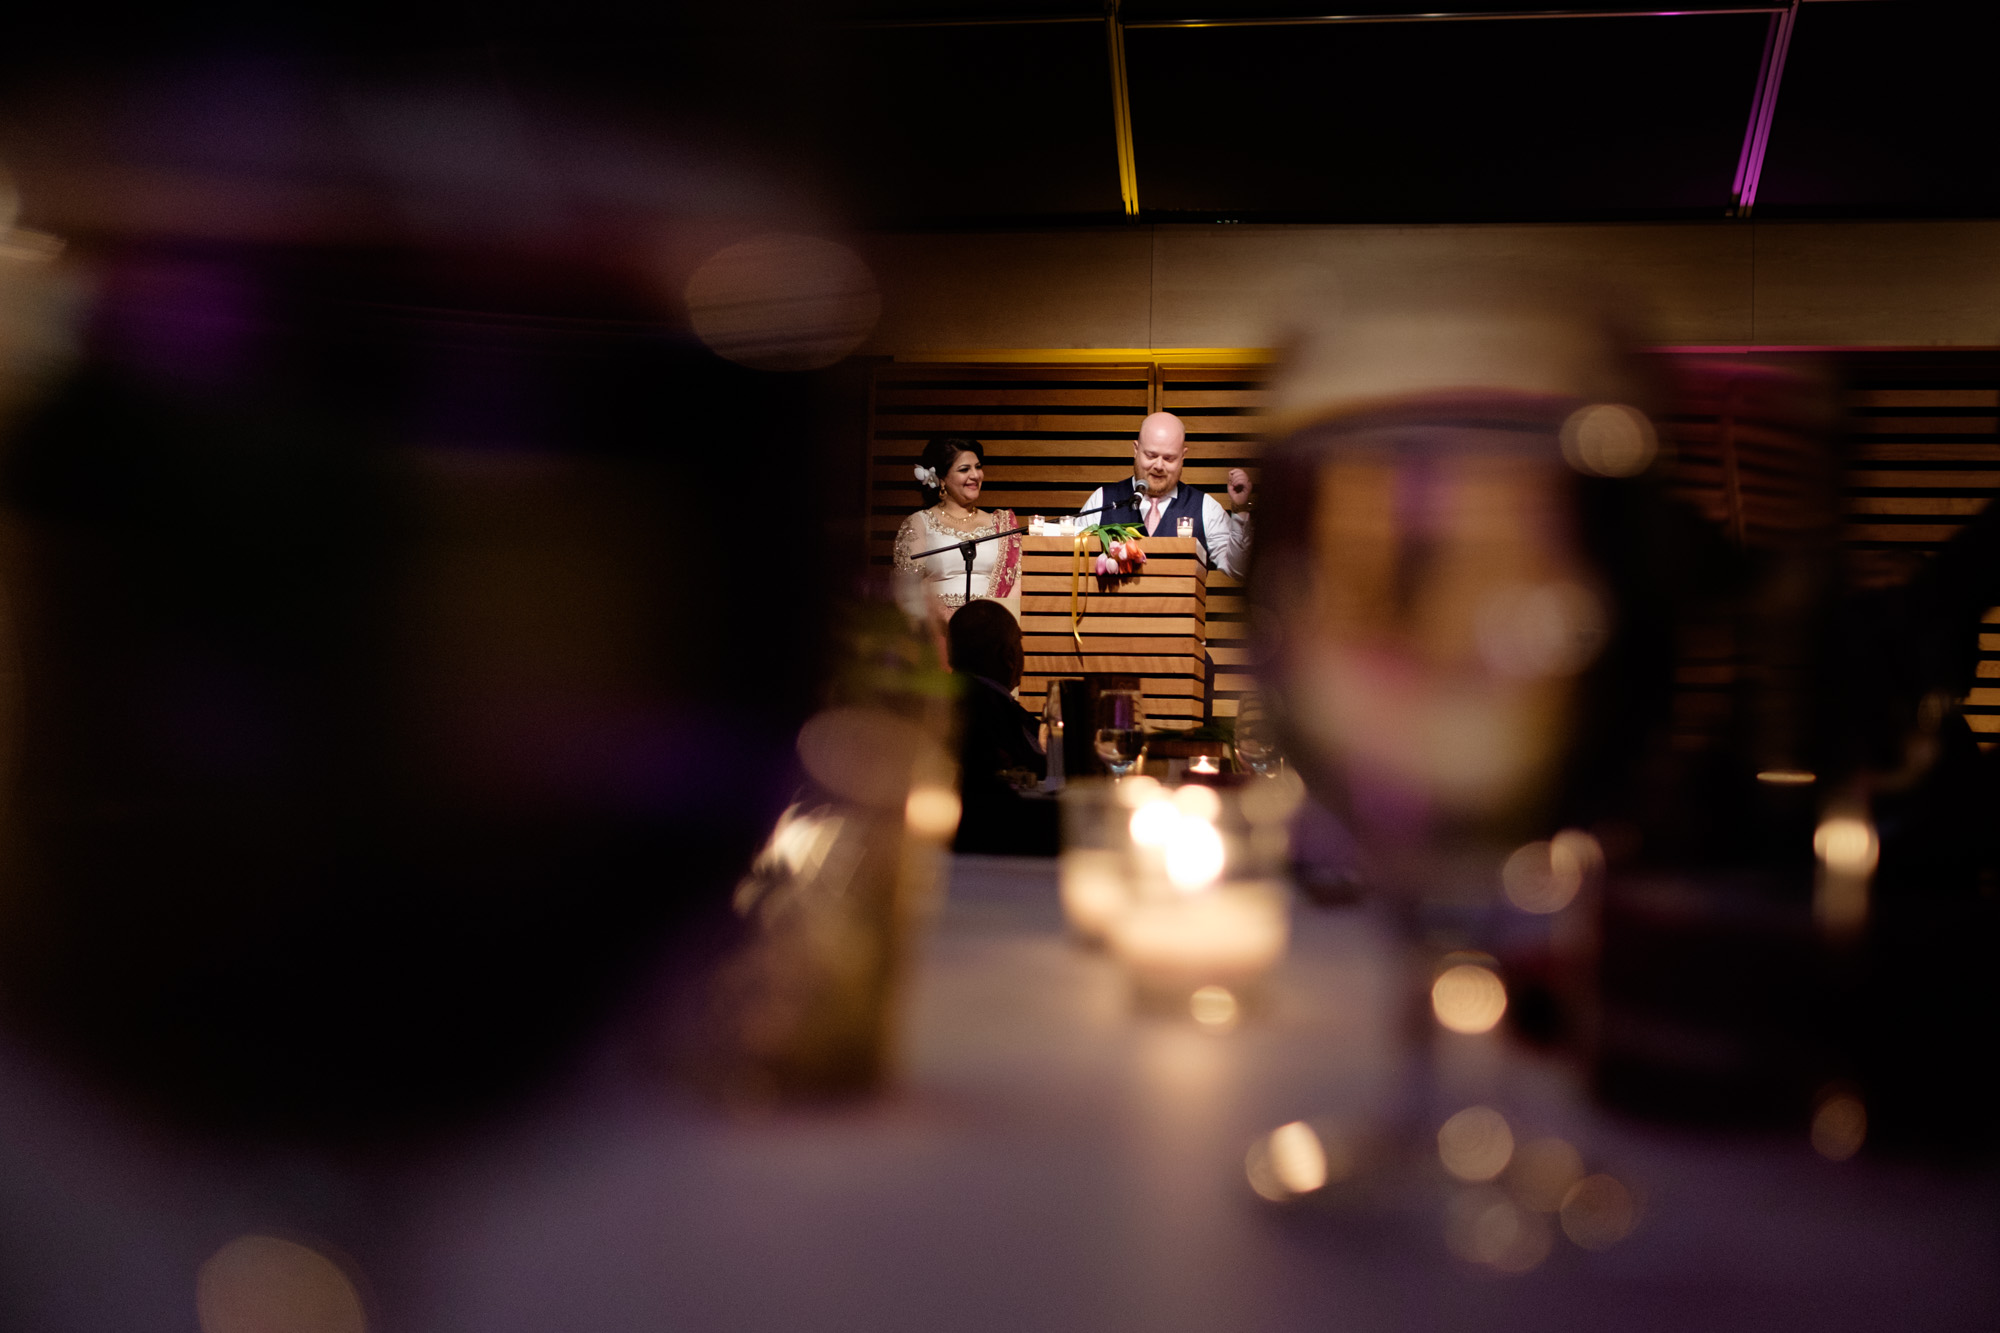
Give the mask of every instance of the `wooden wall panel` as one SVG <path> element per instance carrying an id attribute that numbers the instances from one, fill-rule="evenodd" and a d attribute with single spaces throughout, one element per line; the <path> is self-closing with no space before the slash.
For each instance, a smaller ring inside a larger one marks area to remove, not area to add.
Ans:
<path id="1" fill-rule="evenodd" d="M 1237 365 L 1188 366 L 1176 365 L 1160 369 L 1159 409 L 1179 415 L 1187 431 L 1191 458 L 1183 473 L 1185 481 L 1219 493 L 1226 488 L 1228 470 L 1240 466 L 1257 480 L 1265 398 L 1262 380 L 1269 367 Z M 1209 578 L 1208 619 L 1212 717 L 1234 718 L 1243 695 L 1255 686 L 1245 672 L 1215 669 L 1240 664 L 1246 655 L 1242 645 L 1247 617 L 1241 587 L 1235 579 L 1213 570 Z"/>
<path id="2" fill-rule="evenodd" d="M 903 518 L 927 502 L 927 493 L 914 480 L 913 469 L 928 438 L 938 434 L 968 435 L 981 441 L 986 457 L 985 506 L 1013 508 L 1024 521 L 1032 514 L 1074 512 L 1093 488 L 1131 471 L 1131 443 L 1155 396 L 1155 368 L 1148 363 L 1104 366 L 964 365 L 884 365 L 877 370 L 869 435 L 868 532 L 871 564 L 890 564 L 895 533 Z"/>
<path id="3" fill-rule="evenodd" d="M 1847 359 L 1849 452 L 1844 495 L 1844 541 L 1853 580 L 1860 587 L 1899 583 L 2000 493 L 2000 353 L 1915 352 L 1898 354 L 1854 354 Z M 1962 709 L 1973 731 L 1996 738 L 1981 745 L 1989 750 L 2000 741 L 2000 688 L 1973 688 Z M 2000 634 L 1980 634 L 1978 678 L 2000 681 Z M 2000 607 L 1986 612 L 1987 623 L 2000 625 Z"/>
<path id="4" fill-rule="evenodd" d="M 1673 356 L 1668 367 L 1671 406 L 1661 420 L 1670 448 L 1669 487 L 1737 540 L 1752 545 L 1778 544 L 1829 519 L 1826 506 L 1837 505 L 1850 581 L 1859 588 L 1901 582 L 2000 492 L 2000 352 L 1921 350 L 1790 357 Z M 870 438 L 870 557 L 888 564 L 896 524 L 919 503 L 911 468 L 930 433 L 972 434 L 987 446 L 988 504 L 1007 505 L 1022 515 L 1075 511 L 1091 489 L 1128 471 L 1132 436 L 1147 410 L 1173 410 L 1188 425 L 1188 482 L 1219 493 L 1232 466 L 1257 474 L 1267 365 L 1117 364 L 1113 365 L 891 364 L 878 370 Z M 1737 647 L 1718 627 L 1692 627 L 1680 651 L 1677 729 L 1690 741 L 1713 732 L 1725 715 L 1740 665 Z M 1234 580 L 1214 572 L 1207 582 L 1206 627 L 1212 716 L 1231 718 L 1250 688 L 1242 592 Z M 1971 727 L 2000 741 L 2000 629 L 1981 635 L 1980 681 L 1964 706 Z M 1846 385 L 1840 420 L 1813 423 L 1805 374 L 1815 367 Z M 1810 440 L 1843 433 L 1849 442 L 1844 472 Z M 1791 362 L 1796 369 L 1768 374 L 1758 362 Z M 2000 628 L 2000 608 L 1987 621 Z"/>

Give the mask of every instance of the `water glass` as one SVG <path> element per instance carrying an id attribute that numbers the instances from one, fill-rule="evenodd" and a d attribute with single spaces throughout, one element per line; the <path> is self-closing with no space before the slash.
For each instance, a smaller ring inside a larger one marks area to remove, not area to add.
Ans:
<path id="1" fill-rule="evenodd" d="M 1144 716 L 1142 696 L 1138 690 L 1112 689 L 1102 691 L 1097 699 L 1094 744 L 1096 754 L 1113 776 L 1120 777 L 1133 773 L 1144 752 Z"/>

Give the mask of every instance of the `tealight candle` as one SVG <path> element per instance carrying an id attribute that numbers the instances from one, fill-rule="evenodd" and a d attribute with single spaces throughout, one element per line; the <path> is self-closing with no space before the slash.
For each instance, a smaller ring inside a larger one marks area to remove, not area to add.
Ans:
<path id="1" fill-rule="evenodd" d="M 1188 767 L 1188 772 L 1193 774 L 1212 775 L 1218 775 L 1220 771 L 1217 761 L 1214 757 L 1207 755 L 1198 755 L 1193 758 Z"/>
<path id="2" fill-rule="evenodd" d="M 1267 882 L 1246 882 L 1213 887 L 1191 893 L 1135 900 L 1110 923 L 1110 941 L 1114 951 L 1143 990 L 1187 993 L 1206 985 L 1243 987 L 1258 981 L 1284 954 L 1290 934 L 1283 886 Z"/>
<path id="3" fill-rule="evenodd" d="M 1133 872 L 1131 900 L 1109 923 L 1108 939 L 1143 995 L 1183 998 L 1203 986 L 1250 987 L 1284 955 L 1290 933 L 1284 884 L 1256 874 L 1255 850 L 1239 825 L 1241 808 L 1210 787 L 1189 784 L 1168 795 L 1162 788 L 1146 794 L 1129 819 Z"/>
<path id="4" fill-rule="evenodd" d="M 1059 860 L 1060 893 L 1066 919 L 1079 938 L 1092 943 L 1103 942 L 1113 922 L 1130 903 L 1128 858 L 1122 852 L 1091 848 L 1064 850 Z"/>

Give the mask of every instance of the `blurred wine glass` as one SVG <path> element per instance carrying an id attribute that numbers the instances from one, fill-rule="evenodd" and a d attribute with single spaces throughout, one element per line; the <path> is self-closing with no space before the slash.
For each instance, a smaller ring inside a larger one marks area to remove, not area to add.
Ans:
<path id="1" fill-rule="evenodd" d="M 1234 747 L 1237 758 L 1242 767 L 1261 777 L 1270 776 L 1282 765 L 1275 724 L 1259 696 L 1246 693 L 1240 701 L 1234 729 Z"/>
<path id="2" fill-rule="evenodd" d="M 1501 863 L 1517 848 L 1551 835 L 1566 816 L 1591 700 L 1609 696 L 1593 674 L 1620 619 L 1617 580 L 1605 563 L 1603 531 L 1627 529 L 1612 517 L 1657 456 L 1657 443 L 1624 342 L 1594 304 L 1560 290 L 1497 282 L 1419 301 L 1403 293 L 1352 292 L 1301 328 L 1273 393 L 1274 440 L 1267 453 L 1273 521 L 1260 527 L 1259 573 L 1251 593 L 1264 645 L 1262 674 L 1287 753 L 1320 799 L 1350 825 L 1387 887 L 1414 901 L 1468 887 L 1496 901 Z"/>
<path id="3" fill-rule="evenodd" d="M 1042 715 L 1042 736 L 1047 763 L 1045 788 L 1058 791 L 1066 782 L 1065 754 L 1065 738 L 1066 730 L 1062 700 L 1063 678 L 1049 680 Z"/>
<path id="4" fill-rule="evenodd" d="M 1144 752 L 1144 712 L 1141 691 L 1128 689 L 1109 689 L 1101 692 L 1096 703 L 1096 729 L 1094 735 L 1094 747 L 1097 755 L 1114 777 L 1123 777 L 1134 771 Z"/>

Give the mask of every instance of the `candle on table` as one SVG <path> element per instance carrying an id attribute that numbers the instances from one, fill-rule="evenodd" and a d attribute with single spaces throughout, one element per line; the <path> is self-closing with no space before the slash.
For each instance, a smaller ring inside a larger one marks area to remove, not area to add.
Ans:
<path id="1" fill-rule="evenodd" d="M 1228 822 L 1222 796 L 1207 786 L 1192 785 L 1148 799 L 1133 812 L 1129 825 L 1135 872 L 1133 899 L 1110 923 L 1109 936 L 1113 948 L 1143 992 L 1185 994 L 1205 985 L 1244 987 L 1253 984 L 1283 956 L 1289 937 L 1284 886 L 1271 880 L 1228 876 L 1234 861 L 1240 877 L 1247 846 L 1242 838 L 1225 838 L 1218 824 Z"/>

